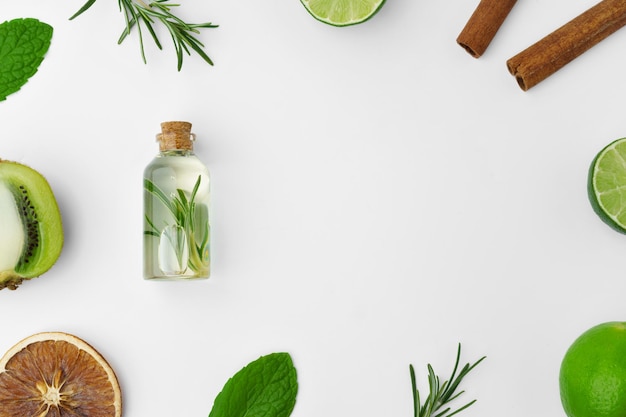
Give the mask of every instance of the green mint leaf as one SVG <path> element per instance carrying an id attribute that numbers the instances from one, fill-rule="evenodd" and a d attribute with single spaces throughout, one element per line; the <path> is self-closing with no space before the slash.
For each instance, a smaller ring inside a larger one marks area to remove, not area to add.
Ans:
<path id="1" fill-rule="evenodd" d="M 50 25 L 33 18 L 19 18 L 0 24 L 0 101 L 5 100 L 7 96 L 19 90 L 37 71 L 50 45 L 53 29 Z"/>
<path id="2" fill-rule="evenodd" d="M 214 404 L 208 417 L 288 417 L 294 409 L 298 387 L 296 370 L 288 353 L 274 353 L 269 355 L 263 356 L 249 364 L 229 379 L 220 393 L 215 399 Z"/>

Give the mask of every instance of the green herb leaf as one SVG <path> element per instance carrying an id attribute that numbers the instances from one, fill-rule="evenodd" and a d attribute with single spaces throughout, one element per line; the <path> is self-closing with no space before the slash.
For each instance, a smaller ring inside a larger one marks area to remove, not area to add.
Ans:
<path id="1" fill-rule="evenodd" d="M 84 12 L 88 9 L 94 4 L 96 0 L 88 0 L 75 14 L 70 17 L 70 21 Z"/>
<path id="2" fill-rule="evenodd" d="M 189 198 L 183 189 L 177 189 L 175 194 L 170 198 L 158 186 L 148 179 L 144 179 L 144 189 L 161 201 L 166 208 L 171 213 L 176 225 L 183 229 L 187 235 L 190 253 L 188 259 L 188 267 L 193 271 L 199 273 L 204 270 L 208 269 L 210 261 L 208 256 L 209 250 L 209 236 L 208 209 L 205 205 L 201 204 L 199 210 L 196 210 L 197 206 L 194 201 L 201 181 L 201 176 L 199 175 Z M 144 230 L 144 235 L 160 238 L 161 233 L 152 220 L 148 216 L 144 216 L 149 230 Z M 201 226 L 197 227 L 196 223 Z"/>
<path id="3" fill-rule="evenodd" d="M 144 187 L 148 192 L 152 193 L 159 198 L 168 209 L 172 213 L 175 218 L 177 213 L 176 209 L 162 190 L 158 186 L 148 179 L 144 179 Z"/>
<path id="4" fill-rule="evenodd" d="M 54 29 L 49 25 L 32 18 L 19 18 L 0 24 L 0 101 L 5 100 L 7 96 L 19 90 L 37 71 L 49 47 Z"/>
<path id="5" fill-rule="evenodd" d="M 124 16 L 125 26 L 118 40 L 118 44 L 122 43 L 131 32 L 135 26 L 137 30 L 142 60 L 146 63 L 144 44 L 143 27 L 147 29 L 158 49 L 163 49 L 153 25 L 158 23 L 167 29 L 173 42 L 177 57 L 177 66 L 179 72 L 182 68 L 184 53 L 191 55 L 189 47 L 199 55 L 208 65 L 213 65 L 212 61 L 204 50 L 204 46 L 196 36 L 200 33 L 200 29 L 219 27 L 209 22 L 203 23 L 188 23 L 175 15 L 171 10 L 181 5 L 179 4 L 169 3 L 168 0 L 118 0 L 119 7 Z M 70 19 L 74 19 L 90 8 L 97 0 L 88 0 Z"/>
<path id="6" fill-rule="evenodd" d="M 274 353 L 267 356 L 263 356 L 249 364 L 229 379 L 221 392 L 216 398 L 209 417 L 288 417 L 294 409 L 298 387 L 296 370 L 288 353 Z"/>
<path id="7" fill-rule="evenodd" d="M 429 389 L 429 394 L 422 405 L 419 390 L 417 389 L 415 373 L 413 366 L 409 366 L 413 395 L 414 417 L 451 417 L 471 406 L 477 400 L 472 400 L 454 411 L 447 405 L 461 395 L 465 391 L 455 392 L 463 379 L 472 369 L 485 359 L 484 356 L 473 364 L 466 364 L 457 375 L 461 352 L 461 346 L 459 343 L 454 368 L 449 379 L 440 384 L 440 378 L 435 373 L 431 365 L 427 364 Z"/>

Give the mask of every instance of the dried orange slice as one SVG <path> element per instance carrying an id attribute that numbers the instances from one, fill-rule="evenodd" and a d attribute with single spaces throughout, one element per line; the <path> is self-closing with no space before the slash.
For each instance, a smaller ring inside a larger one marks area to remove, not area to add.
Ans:
<path id="1" fill-rule="evenodd" d="M 103 357 L 91 346 L 75 336 L 60 332 L 46 332 L 33 335 L 23 340 L 11 348 L 0 360 L 0 417 L 120 417 L 122 409 L 120 388 L 115 373 Z"/>

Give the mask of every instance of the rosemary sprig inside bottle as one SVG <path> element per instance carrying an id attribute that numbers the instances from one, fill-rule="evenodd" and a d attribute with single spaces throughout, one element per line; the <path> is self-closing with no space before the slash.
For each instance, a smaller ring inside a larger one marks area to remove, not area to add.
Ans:
<path id="1" fill-rule="evenodd" d="M 414 417 L 450 417 L 470 407 L 476 400 L 471 401 L 453 412 L 448 404 L 461 395 L 465 391 L 455 392 L 462 380 L 472 369 L 485 359 L 485 355 L 473 364 L 466 364 L 460 371 L 458 375 L 456 373 L 458 369 L 461 351 L 461 345 L 459 344 L 454 368 L 449 380 L 440 383 L 440 378 L 435 374 L 431 364 L 427 365 L 428 373 L 429 394 L 422 405 L 421 401 L 420 394 L 417 388 L 414 368 L 410 364 L 410 373 L 412 385 L 414 408 Z M 442 407 L 446 407 L 441 411 Z"/>
<path id="2" fill-rule="evenodd" d="M 176 189 L 176 193 L 171 198 L 158 186 L 148 179 L 144 179 L 144 189 L 159 200 L 169 212 L 174 220 L 174 224 L 167 224 L 161 229 L 161 225 L 155 225 L 154 221 L 146 215 L 145 217 L 148 228 L 143 234 L 161 239 L 167 239 L 181 269 L 174 272 L 170 270 L 171 274 L 183 274 L 187 267 L 194 273 L 200 276 L 207 273 L 209 266 L 209 233 L 208 213 L 206 205 L 198 205 L 195 200 L 201 181 L 201 176 L 198 177 L 189 197 L 183 189 Z"/>
<path id="3" fill-rule="evenodd" d="M 165 26 L 171 36 L 177 55 L 177 67 L 179 72 L 182 67 L 184 53 L 191 56 L 191 50 L 195 51 L 208 64 L 213 65 L 212 61 L 203 49 L 204 45 L 196 36 L 202 28 L 215 28 L 219 26 L 209 23 L 187 23 L 172 13 L 171 9 L 181 5 L 170 3 L 166 0 L 151 0 L 146 3 L 142 0 L 118 0 L 119 7 L 125 18 L 125 27 L 118 41 L 120 45 L 130 33 L 133 27 L 137 26 L 140 48 L 142 59 L 146 63 L 142 25 L 147 29 L 158 48 L 162 49 L 161 43 L 153 26 L 156 22 Z M 92 6 L 96 0 L 88 0 L 70 19 L 74 19 Z"/>

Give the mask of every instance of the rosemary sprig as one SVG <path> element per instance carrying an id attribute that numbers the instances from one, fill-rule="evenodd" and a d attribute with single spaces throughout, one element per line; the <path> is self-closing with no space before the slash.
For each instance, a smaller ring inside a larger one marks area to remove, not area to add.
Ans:
<path id="1" fill-rule="evenodd" d="M 189 247 L 189 252 L 188 267 L 193 271 L 199 273 L 203 272 L 208 266 L 208 260 L 206 256 L 209 244 L 209 235 L 208 214 L 205 207 L 196 205 L 195 198 L 201 182 L 201 176 L 198 177 L 189 198 L 182 189 L 176 189 L 177 195 L 170 198 L 155 184 L 148 179 L 144 179 L 144 189 L 161 201 L 173 217 L 176 226 L 185 233 Z M 160 238 L 162 232 L 146 214 L 145 218 L 150 230 L 145 230 L 143 234 Z M 199 208 L 202 212 L 196 212 Z M 177 247 L 173 243 L 172 247 Z"/>
<path id="2" fill-rule="evenodd" d="M 162 50 L 162 46 L 153 25 L 159 23 L 166 27 L 172 39 L 177 55 L 177 67 L 179 72 L 182 68 L 184 52 L 190 56 L 193 49 L 200 57 L 210 65 L 214 64 L 205 52 L 203 43 L 194 35 L 200 34 L 200 29 L 207 28 L 215 28 L 219 26 L 209 23 L 187 23 L 172 13 L 172 8 L 180 6 L 180 4 L 174 4 L 164 0 L 154 0 L 146 2 L 142 0 L 118 0 L 119 7 L 124 16 L 125 22 L 125 27 L 118 41 L 120 45 L 130 33 L 133 27 L 137 26 L 141 54 L 143 61 L 147 63 L 145 52 L 142 25 L 149 32 L 157 47 Z M 97 0 L 88 0 L 70 19 L 74 19 L 90 8 Z"/>
<path id="3" fill-rule="evenodd" d="M 456 375 L 459 363 L 461 351 L 461 344 L 459 344 L 454 368 L 449 380 L 440 383 L 440 378 L 435 374 L 431 365 L 427 364 L 428 374 L 429 394 L 422 405 L 420 395 L 417 388 L 414 367 L 409 365 L 412 387 L 414 407 L 414 417 L 450 417 L 470 407 L 476 400 L 471 401 L 463 406 L 451 412 L 451 407 L 447 405 L 461 395 L 465 391 L 455 392 L 462 380 L 472 369 L 485 359 L 485 355 L 473 364 L 466 364 L 460 371 L 458 375 Z M 440 411 L 443 406 L 447 407 Z"/>

